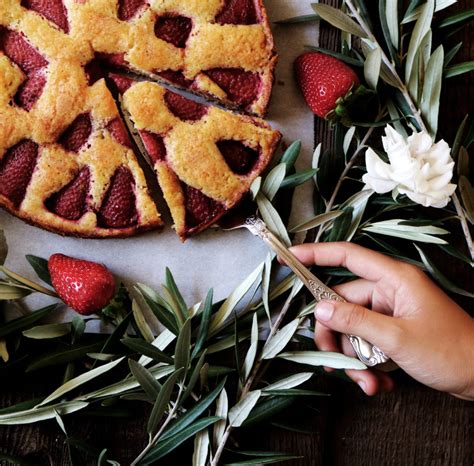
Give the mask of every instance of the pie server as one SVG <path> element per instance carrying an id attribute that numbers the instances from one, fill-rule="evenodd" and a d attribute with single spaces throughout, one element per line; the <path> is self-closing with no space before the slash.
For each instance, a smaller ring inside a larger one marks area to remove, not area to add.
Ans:
<path id="1" fill-rule="evenodd" d="M 344 302 L 345 300 L 322 282 L 303 265 L 296 257 L 282 242 L 276 235 L 271 232 L 263 221 L 255 215 L 250 215 L 241 223 L 230 226 L 220 225 L 226 230 L 232 230 L 242 228 L 246 228 L 254 235 L 262 239 L 287 265 L 311 292 L 317 302 L 324 300 L 332 300 Z M 358 357 L 366 366 L 371 367 L 381 364 L 387 363 L 390 359 L 378 347 L 355 335 L 347 335 L 348 338 Z"/>

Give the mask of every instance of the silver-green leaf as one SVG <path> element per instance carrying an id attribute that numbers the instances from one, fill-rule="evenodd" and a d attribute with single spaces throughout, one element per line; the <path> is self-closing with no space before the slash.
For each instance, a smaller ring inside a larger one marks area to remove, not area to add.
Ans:
<path id="1" fill-rule="evenodd" d="M 280 163 L 272 169 L 265 179 L 262 189 L 263 193 L 271 202 L 278 191 L 285 177 L 286 173 L 286 163 Z"/>
<path id="2" fill-rule="evenodd" d="M 284 390 L 294 388 L 304 383 L 310 379 L 314 374 L 313 372 L 302 372 L 290 376 L 273 383 L 264 388 L 263 392 L 267 391 L 278 390 Z"/>
<path id="3" fill-rule="evenodd" d="M 81 375 L 70 380 L 61 386 L 50 395 L 38 405 L 38 407 L 44 405 L 61 397 L 67 393 L 84 384 L 108 372 L 114 368 L 125 358 L 123 356 L 115 361 L 103 365 L 82 374 Z"/>
<path id="4" fill-rule="evenodd" d="M 342 354 L 332 352 L 312 351 L 296 351 L 292 352 L 281 353 L 278 357 L 283 359 L 302 364 L 314 366 L 324 366 L 336 369 L 348 369 L 363 370 L 367 368 L 362 362 L 357 359 L 346 356 Z"/>
<path id="5" fill-rule="evenodd" d="M 364 66 L 364 76 L 366 81 L 370 88 L 376 89 L 380 74 L 382 59 L 382 53 L 380 47 L 374 47 L 368 54 Z"/>
<path id="6" fill-rule="evenodd" d="M 61 323 L 59 324 L 48 324 L 34 327 L 30 329 L 23 331 L 23 335 L 28 338 L 35 339 L 48 339 L 57 338 L 69 334 L 71 331 L 71 323 Z"/>
<path id="7" fill-rule="evenodd" d="M 430 58 L 427 65 L 423 90 L 420 108 L 423 116 L 428 125 L 431 134 L 433 138 L 436 136 L 438 125 L 438 121 L 443 74 L 444 50 L 441 44 L 435 51 Z"/>
<path id="8" fill-rule="evenodd" d="M 256 390 L 250 392 L 231 409 L 228 414 L 229 422 L 232 427 L 240 427 L 243 423 L 246 420 L 257 403 L 261 395 L 261 390 Z"/>
<path id="9" fill-rule="evenodd" d="M 262 359 L 272 359 L 278 355 L 287 345 L 293 337 L 299 325 L 300 321 L 299 319 L 295 319 L 275 333 L 276 334 L 267 341 L 262 351 Z"/>
<path id="10" fill-rule="evenodd" d="M 340 10 L 325 4 L 319 3 L 321 4 L 312 4 L 313 9 L 320 17 L 333 26 L 341 30 L 362 38 L 366 38 L 367 36 L 363 29 L 353 20 L 346 14 Z"/>

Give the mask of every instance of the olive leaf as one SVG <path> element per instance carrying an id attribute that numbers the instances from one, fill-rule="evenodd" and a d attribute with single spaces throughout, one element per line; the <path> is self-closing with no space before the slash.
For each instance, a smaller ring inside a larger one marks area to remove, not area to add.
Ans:
<path id="1" fill-rule="evenodd" d="M 103 345 L 103 343 L 99 342 L 94 344 L 89 343 L 74 345 L 67 348 L 63 348 L 41 355 L 30 364 L 29 364 L 25 372 L 30 372 L 41 369 L 43 368 L 66 363 L 76 360 L 90 353 L 99 351 Z"/>
<path id="2" fill-rule="evenodd" d="M 56 305 L 51 305 L 46 307 L 19 318 L 11 320 L 8 322 L 0 325 L 0 338 L 7 336 L 17 331 L 23 330 L 31 327 L 35 323 L 49 315 L 52 311 L 56 309 Z"/>
<path id="3" fill-rule="evenodd" d="M 137 338 L 126 338 L 121 340 L 122 343 L 133 351 L 148 357 L 156 361 L 168 364 L 174 364 L 174 360 L 168 355 L 151 344 L 141 339 Z"/>
<path id="4" fill-rule="evenodd" d="M 444 78 L 449 78 L 457 76 L 474 71 L 474 61 L 467 61 L 469 62 L 465 62 L 457 64 L 447 68 L 444 74 Z"/>
<path id="5" fill-rule="evenodd" d="M 177 286 L 173 276 L 171 272 L 167 266 L 166 271 L 166 287 L 171 293 L 174 300 L 177 304 L 179 310 L 184 322 L 185 319 L 189 317 L 188 308 Z"/>
<path id="6" fill-rule="evenodd" d="M 458 53 L 460 50 L 464 42 L 460 42 L 454 46 L 446 52 L 444 62 L 444 64 L 445 70 L 451 62 Z"/>
<path id="7" fill-rule="evenodd" d="M 316 169 L 309 169 L 309 170 L 298 172 L 285 178 L 280 185 L 280 189 L 291 189 L 301 185 L 312 179 L 316 175 L 317 171 Z"/>
<path id="8" fill-rule="evenodd" d="M 3 231 L 4 230 L 0 230 L 0 265 L 4 265 L 8 252 L 8 247 L 5 235 Z"/>
<path id="9" fill-rule="evenodd" d="M 266 399 L 260 403 L 256 405 L 246 420 L 243 424 L 243 427 L 254 426 L 252 425 L 258 424 L 273 418 L 278 414 L 283 411 L 294 403 L 296 397 L 278 396 L 274 396 Z"/>
<path id="10" fill-rule="evenodd" d="M 2 362 L 7 363 L 9 360 L 9 355 L 7 345 L 5 338 L 0 338 L 0 358 L 4 361 Z"/>
<path id="11" fill-rule="evenodd" d="M 313 218 L 291 228 L 290 232 L 294 233 L 299 232 L 307 231 L 311 229 L 315 228 L 328 222 L 334 220 L 338 217 L 344 213 L 340 210 L 338 210 L 325 213 L 321 214 L 314 217 Z"/>
<path id="12" fill-rule="evenodd" d="M 268 199 L 261 193 L 259 193 L 256 200 L 257 202 L 258 208 L 263 220 L 269 229 L 283 241 L 288 248 L 291 244 L 287 231 L 279 214 Z"/>
<path id="13" fill-rule="evenodd" d="M 391 42 L 395 50 L 398 50 L 399 44 L 399 31 L 398 8 L 398 0 L 385 0 L 385 17 L 388 29 Z"/>
<path id="14" fill-rule="evenodd" d="M 313 10 L 323 19 L 330 24 L 337 28 L 341 30 L 362 38 L 366 38 L 367 36 L 363 29 L 353 20 L 346 14 L 340 10 L 325 4 L 311 4 Z"/>
<path id="15" fill-rule="evenodd" d="M 220 394 L 216 404 L 216 409 L 215 416 L 216 416 L 222 419 L 214 424 L 213 433 L 213 444 L 216 446 L 220 444 L 224 435 L 227 423 L 228 409 L 228 396 L 225 388 L 223 388 Z"/>
<path id="16" fill-rule="evenodd" d="M 164 441 L 174 437 L 187 428 L 194 422 L 207 410 L 220 394 L 224 388 L 226 381 L 225 377 L 209 394 L 200 400 L 190 409 L 183 415 L 178 418 L 170 427 L 163 432 L 160 441 Z M 219 421 L 221 419 L 217 416 L 216 416 Z"/>
<path id="17" fill-rule="evenodd" d="M 101 366 L 95 369 L 93 369 L 81 375 L 70 380 L 61 386 L 50 395 L 37 405 L 37 407 L 43 406 L 63 396 L 67 393 L 84 384 L 108 372 L 114 368 L 124 360 L 124 356 L 114 361 L 109 363 Z"/>
<path id="18" fill-rule="evenodd" d="M 211 345 L 207 348 L 207 354 L 214 354 L 225 350 L 233 347 L 236 343 L 236 339 L 234 335 L 227 337 L 219 340 L 215 343 Z M 238 332 L 237 337 L 238 343 L 244 341 L 250 337 L 250 330 L 246 329 Z"/>
<path id="19" fill-rule="evenodd" d="M 262 185 L 262 176 L 261 178 L 260 176 L 256 178 L 251 185 L 250 190 L 250 191 L 252 195 L 252 199 L 255 200 L 257 196 L 261 189 Z"/>
<path id="20" fill-rule="evenodd" d="M 281 163 L 284 163 L 286 166 L 286 172 L 290 172 L 293 168 L 298 158 L 301 151 L 302 144 L 300 140 L 296 140 L 286 150 L 281 159 Z"/>
<path id="21" fill-rule="evenodd" d="M 278 390 L 284 390 L 294 388 L 304 383 L 310 379 L 314 374 L 313 372 L 303 372 L 290 376 L 280 380 L 269 385 L 263 389 L 263 394 L 267 391 Z"/>
<path id="22" fill-rule="evenodd" d="M 262 278 L 262 274 L 265 263 L 261 263 L 229 296 L 224 302 L 214 316 L 213 316 L 209 330 L 211 335 L 215 333 L 220 328 L 221 328 L 233 312 L 236 307 L 254 285 L 260 285 Z"/>
<path id="23" fill-rule="evenodd" d="M 272 359 L 278 355 L 287 345 L 290 342 L 298 327 L 301 319 L 296 319 L 291 322 L 276 332 L 277 333 L 267 340 L 262 351 L 262 359 Z"/>
<path id="24" fill-rule="evenodd" d="M 4 273 L 8 278 L 12 279 L 14 283 L 18 283 L 24 285 L 29 289 L 52 297 L 57 297 L 56 293 L 38 284 L 31 281 L 8 269 L 4 266 L 0 265 L 0 271 Z"/>
<path id="25" fill-rule="evenodd" d="M 250 346 L 246 355 L 242 371 L 243 373 L 243 379 L 247 380 L 252 370 L 256 355 L 257 351 L 258 343 L 258 335 L 259 331 L 258 324 L 257 313 L 254 313 L 253 316 L 251 332 L 251 339 Z"/>
<path id="26" fill-rule="evenodd" d="M 21 299 L 31 294 L 31 291 L 22 286 L 15 285 L 10 283 L 0 282 L 0 301 L 15 300 Z"/>
<path id="27" fill-rule="evenodd" d="M 433 226 L 413 226 L 402 224 L 403 220 L 397 219 L 393 219 L 391 220 L 383 221 L 374 223 L 370 223 L 363 227 L 362 230 L 382 235 L 396 237 L 425 243 L 444 244 L 448 243 L 444 240 L 434 235 L 441 235 L 450 233 L 447 230 Z"/>
<path id="28" fill-rule="evenodd" d="M 433 138 L 436 136 L 438 125 L 438 119 L 443 73 L 444 51 L 443 47 L 441 44 L 431 56 L 427 64 L 425 82 L 424 84 L 420 107 L 423 116 L 428 125 L 431 134 Z"/>
<path id="29" fill-rule="evenodd" d="M 303 456 L 289 455 L 284 454 L 278 455 L 272 454 L 271 456 L 261 457 L 263 456 L 258 456 L 254 458 L 249 458 L 244 461 L 228 463 L 224 466 L 235 466 L 252 465 L 271 464 L 278 463 L 290 460 L 304 458 Z"/>
<path id="30" fill-rule="evenodd" d="M 278 191 L 285 177 L 286 173 L 286 163 L 280 163 L 272 169 L 266 177 L 262 189 L 262 193 L 268 198 L 271 202 Z"/>
<path id="31" fill-rule="evenodd" d="M 364 76 L 367 83 L 372 89 L 376 89 L 380 74 L 382 59 L 382 53 L 380 48 L 376 46 L 368 54 L 364 66 Z"/>
<path id="32" fill-rule="evenodd" d="M 197 434 L 195 438 L 194 445 L 194 450 L 192 460 L 192 466 L 206 466 L 207 458 L 210 452 L 210 441 L 208 429 L 204 429 Z"/>
<path id="33" fill-rule="evenodd" d="M 272 269 L 272 265 L 273 255 L 272 253 L 268 253 L 265 260 L 263 273 L 262 278 L 262 300 L 269 324 L 271 325 L 271 319 L 269 299 L 270 284 Z"/>
<path id="34" fill-rule="evenodd" d="M 405 69 L 405 82 L 408 83 L 411 75 L 415 56 L 423 39 L 430 28 L 433 17 L 434 5 L 434 0 L 429 0 L 420 8 L 420 14 L 410 38 L 406 60 Z"/>
<path id="35" fill-rule="evenodd" d="M 355 132 L 356 132 L 356 128 L 355 126 L 351 126 L 347 131 L 344 137 L 343 144 L 343 151 L 346 156 L 348 152 L 351 144 L 354 138 Z"/>
<path id="36" fill-rule="evenodd" d="M 137 284 L 135 288 L 143 297 L 145 301 L 160 322 L 172 332 L 176 335 L 179 333 L 178 324 L 175 315 L 170 309 L 169 304 L 165 302 L 161 296 L 149 287 L 143 284 Z"/>
<path id="37" fill-rule="evenodd" d="M 154 336 L 152 331 L 150 327 L 147 322 L 142 309 L 138 302 L 134 299 L 132 302 L 132 309 L 135 321 L 141 334 L 146 341 L 150 343 L 154 341 Z"/>
<path id="38" fill-rule="evenodd" d="M 441 285 L 446 289 L 454 293 L 471 298 L 474 298 L 474 293 L 471 293 L 458 287 L 442 274 L 441 272 L 428 257 L 420 247 L 415 244 L 414 245 L 418 252 L 423 263 L 427 270 L 433 277 Z"/>
<path id="39" fill-rule="evenodd" d="M 250 414 L 250 413 L 257 403 L 261 395 L 261 390 L 255 390 L 250 392 L 234 406 L 230 410 L 228 415 L 229 423 L 232 427 L 240 427 Z"/>
<path id="40" fill-rule="evenodd" d="M 190 360 L 191 342 L 191 318 L 188 318 L 181 329 L 176 343 L 174 363 L 177 370 L 182 368 L 187 371 L 189 364 Z"/>
<path id="41" fill-rule="evenodd" d="M 288 18 L 274 22 L 277 24 L 291 24 L 309 22 L 321 20 L 319 16 L 314 14 L 307 14 L 309 15 L 304 15 Z"/>
<path id="42" fill-rule="evenodd" d="M 411 3 L 415 6 L 408 9 L 402 21 L 402 24 L 406 24 L 410 22 L 416 21 L 422 13 L 422 6 L 420 6 L 420 0 L 416 0 Z M 442 10 L 456 3 L 458 0 L 436 0 L 435 5 L 435 11 L 437 12 Z"/>
<path id="43" fill-rule="evenodd" d="M 33 339 L 48 339 L 57 338 L 69 334 L 71 331 L 71 323 L 61 323 L 59 324 L 49 324 L 33 327 L 29 329 L 22 332 L 25 337 Z"/>
<path id="44" fill-rule="evenodd" d="M 143 459 L 143 464 L 151 464 L 174 450 L 184 442 L 195 435 L 202 430 L 205 429 L 216 422 L 220 420 L 218 417 L 207 417 L 197 421 L 171 438 L 168 438 L 160 442 L 153 448 L 149 452 Z"/>
<path id="45" fill-rule="evenodd" d="M 176 335 L 167 329 L 164 329 L 156 338 L 152 343 L 152 346 L 156 347 L 158 350 L 162 351 L 168 347 L 176 338 Z M 149 364 L 153 359 L 146 356 L 141 356 L 138 362 L 145 366 Z"/>
<path id="46" fill-rule="evenodd" d="M 193 390 L 198 382 L 201 370 L 205 362 L 205 359 L 207 355 L 207 348 L 202 353 L 198 361 L 195 365 L 193 369 L 185 390 L 182 397 L 182 403 L 191 395 Z"/>
<path id="47" fill-rule="evenodd" d="M 41 407 L 5 414 L 0 414 L 0 425 L 21 425 L 34 423 L 55 418 L 57 414 L 62 415 L 70 414 L 88 407 L 89 403 L 81 401 L 72 401 L 70 402 L 64 402 L 54 405 L 46 407 Z"/>
<path id="48" fill-rule="evenodd" d="M 90 393 L 80 396 L 75 400 L 84 401 L 91 400 L 120 395 L 134 389 L 138 388 L 140 385 L 135 377 L 131 378 L 129 377 L 123 380 L 99 389 Z M 150 372 L 157 381 L 175 371 L 173 366 L 161 366 L 150 370 Z"/>
<path id="49" fill-rule="evenodd" d="M 201 320 L 197 336 L 196 341 L 192 354 L 192 359 L 194 359 L 201 351 L 206 341 L 208 335 L 211 318 L 213 303 L 213 289 L 210 289 L 206 297 L 205 301 L 201 304 L 197 313 L 199 315 L 201 315 Z"/>
<path id="50" fill-rule="evenodd" d="M 283 359 L 302 364 L 314 366 L 324 366 L 336 369 L 350 369 L 363 370 L 368 368 L 361 362 L 357 359 L 333 352 L 313 351 L 294 351 L 280 354 L 278 357 Z"/>
<path id="51" fill-rule="evenodd" d="M 459 188 L 463 202 L 464 208 L 468 216 L 471 223 L 474 224 L 474 188 L 466 176 L 461 176 L 459 180 Z"/>
<path id="52" fill-rule="evenodd" d="M 171 399 L 173 389 L 176 383 L 183 373 L 185 369 L 179 368 L 172 373 L 165 382 L 162 387 L 156 399 L 154 406 L 150 415 L 149 420 L 147 426 L 147 431 L 151 436 L 156 432 L 158 425 L 161 419 L 165 413 L 167 407 Z"/>
<path id="53" fill-rule="evenodd" d="M 161 389 L 161 385 L 149 371 L 145 367 L 130 358 L 128 362 L 131 372 L 140 385 L 147 395 L 150 400 L 155 401 Z"/>

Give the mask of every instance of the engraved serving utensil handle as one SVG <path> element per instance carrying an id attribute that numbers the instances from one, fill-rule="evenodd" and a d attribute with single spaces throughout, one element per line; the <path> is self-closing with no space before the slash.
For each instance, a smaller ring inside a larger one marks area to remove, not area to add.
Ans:
<path id="1" fill-rule="evenodd" d="M 255 216 L 251 216 L 246 219 L 244 226 L 267 243 L 285 262 L 311 292 L 315 298 L 317 302 L 324 300 L 333 300 L 345 302 L 344 299 L 323 283 L 302 264 L 281 241 L 270 231 L 262 220 Z M 373 345 L 362 338 L 352 335 L 347 335 L 359 359 L 370 368 L 376 365 L 386 363 L 389 359 L 378 347 Z"/>

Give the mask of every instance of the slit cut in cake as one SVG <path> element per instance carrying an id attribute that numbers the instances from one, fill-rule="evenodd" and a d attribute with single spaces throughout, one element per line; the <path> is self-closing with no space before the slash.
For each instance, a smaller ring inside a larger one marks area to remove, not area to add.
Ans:
<path id="1" fill-rule="evenodd" d="M 139 140 L 138 144 L 144 149 L 157 174 L 159 184 L 172 215 L 177 233 L 182 240 L 207 228 L 240 202 L 249 190 L 252 183 L 268 165 L 282 136 L 261 119 L 235 113 L 198 103 L 171 91 L 155 83 L 139 81 L 115 74 L 110 74 L 109 78 L 120 95 L 122 108 L 132 131 Z"/>

